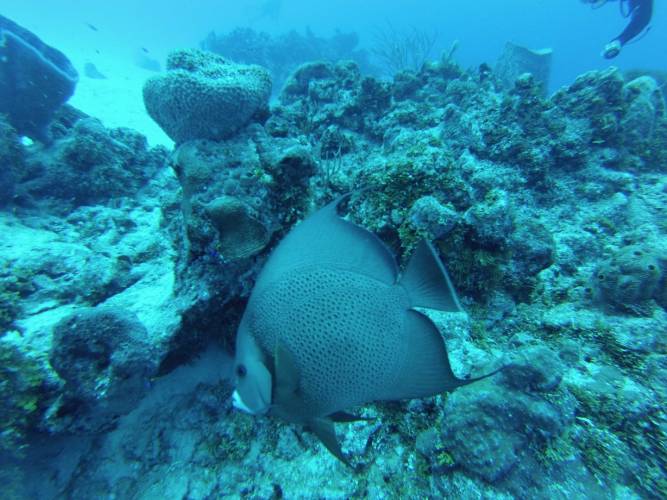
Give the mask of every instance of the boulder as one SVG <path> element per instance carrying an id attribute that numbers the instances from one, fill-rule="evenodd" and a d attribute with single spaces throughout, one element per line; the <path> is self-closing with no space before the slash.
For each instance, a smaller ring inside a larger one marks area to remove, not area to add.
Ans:
<path id="1" fill-rule="evenodd" d="M 47 128 L 56 110 L 73 95 L 78 78 L 78 73 L 69 60 L 63 53 L 45 43 L 33 33 L 7 18 L 0 16 L 0 113 L 6 113 L 12 126 L 21 134 L 42 141 L 49 141 Z"/>

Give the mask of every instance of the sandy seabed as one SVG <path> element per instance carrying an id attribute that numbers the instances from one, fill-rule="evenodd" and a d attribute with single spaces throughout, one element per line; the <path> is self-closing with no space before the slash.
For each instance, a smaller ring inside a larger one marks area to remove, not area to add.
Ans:
<path id="1" fill-rule="evenodd" d="M 107 79 L 94 79 L 86 76 L 81 66 L 77 65 L 77 69 L 80 74 L 80 79 L 75 92 L 69 103 L 84 112 L 101 120 L 106 127 L 126 127 L 134 129 L 145 135 L 151 146 L 162 145 L 173 147 L 173 142 L 151 118 L 146 111 L 143 103 L 142 90 L 145 81 L 156 73 L 131 65 L 96 67 L 100 72 L 105 75 Z"/>

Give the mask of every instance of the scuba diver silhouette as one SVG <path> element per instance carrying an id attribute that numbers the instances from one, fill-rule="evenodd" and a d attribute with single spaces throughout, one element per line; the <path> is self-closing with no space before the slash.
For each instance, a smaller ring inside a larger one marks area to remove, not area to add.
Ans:
<path id="1" fill-rule="evenodd" d="M 653 0 L 619 0 L 621 13 L 626 18 L 630 18 L 630 22 L 620 35 L 610 41 L 605 47 L 602 54 L 606 59 L 611 59 L 617 56 L 623 47 L 630 41 L 648 30 L 648 26 L 651 20 L 653 11 Z M 582 2 L 589 4 L 594 8 L 599 8 L 611 0 L 582 0 Z"/>

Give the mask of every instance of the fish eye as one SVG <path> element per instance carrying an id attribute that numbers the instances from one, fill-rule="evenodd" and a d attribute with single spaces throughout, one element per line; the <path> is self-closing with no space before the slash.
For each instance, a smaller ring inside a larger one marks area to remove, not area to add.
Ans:
<path id="1" fill-rule="evenodd" d="M 245 377 L 245 376 L 247 373 L 247 369 L 245 365 L 241 364 L 239 364 L 236 369 L 236 373 L 238 377 Z"/>

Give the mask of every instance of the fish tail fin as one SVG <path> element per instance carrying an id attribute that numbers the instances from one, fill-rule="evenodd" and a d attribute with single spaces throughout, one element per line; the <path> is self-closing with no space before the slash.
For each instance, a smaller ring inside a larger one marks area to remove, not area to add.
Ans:
<path id="1" fill-rule="evenodd" d="M 417 310 L 409 310 L 406 315 L 405 332 L 408 339 L 404 368 L 397 378 L 396 385 L 392 386 L 391 393 L 387 399 L 404 399 L 422 397 L 453 390 L 491 376 L 500 371 L 502 367 L 482 376 L 473 378 L 460 378 L 455 375 L 451 366 L 445 342 L 437 328 L 427 316 Z"/>
<path id="2" fill-rule="evenodd" d="M 422 240 L 417 246 L 405 270 L 398 283 L 407 291 L 412 307 L 420 307 L 434 309 L 449 312 L 461 312 L 462 308 L 450 279 L 443 265 L 429 242 Z"/>
<path id="3" fill-rule="evenodd" d="M 459 379 L 460 383 L 460 386 L 464 386 L 493 376 L 501 371 L 506 367 L 503 365 L 483 375 L 475 377 L 463 379 Z"/>
<path id="4" fill-rule="evenodd" d="M 452 370 L 444 340 L 438 330 L 430 319 L 419 311 L 409 310 L 406 315 L 405 332 L 408 338 L 406 356 L 405 367 L 400 375 L 397 387 L 392 389 L 399 399 L 422 397 L 449 391 L 466 384 L 466 381 L 456 377 Z"/>

